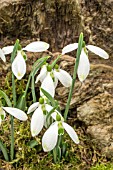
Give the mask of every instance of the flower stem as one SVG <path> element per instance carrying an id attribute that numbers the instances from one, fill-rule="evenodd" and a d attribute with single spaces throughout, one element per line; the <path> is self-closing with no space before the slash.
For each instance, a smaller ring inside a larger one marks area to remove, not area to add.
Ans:
<path id="1" fill-rule="evenodd" d="M 14 119 L 12 115 L 10 119 L 11 121 L 11 145 L 10 156 L 11 162 L 14 158 L 14 120 L 12 119 Z M 14 108 L 16 105 L 16 89 L 14 77 L 14 75 L 12 72 L 12 90 L 13 98 Z M 19 40 L 17 40 L 14 46 L 14 47 L 11 57 L 11 64 L 12 64 L 16 55 L 18 48 L 19 44 Z"/>
<path id="2" fill-rule="evenodd" d="M 83 33 L 81 33 L 79 37 L 78 47 L 77 52 L 76 62 L 75 63 L 74 70 L 72 83 L 68 97 L 67 103 L 64 114 L 64 120 L 66 121 L 68 113 L 71 100 L 74 87 L 74 86 L 76 79 L 77 71 L 79 63 L 81 51 L 82 50 L 83 38 Z"/>
<path id="3" fill-rule="evenodd" d="M 32 91 L 33 103 L 37 102 L 36 101 L 35 86 L 35 82 L 34 77 L 32 74 L 32 79 L 31 83 Z"/>

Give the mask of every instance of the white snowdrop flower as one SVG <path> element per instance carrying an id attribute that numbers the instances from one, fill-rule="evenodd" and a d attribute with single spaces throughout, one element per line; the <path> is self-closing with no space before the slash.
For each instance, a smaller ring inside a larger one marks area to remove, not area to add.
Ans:
<path id="1" fill-rule="evenodd" d="M 7 47 L 3 47 L 2 50 L 0 47 L 0 57 L 5 63 L 6 61 L 5 55 L 12 53 L 14 46 L 5 46 Z"/>
<path id="2" fill-rule="evenodd" d="M 56 78 L 56 82 L 57 82 L 58 79 L 65 87 L 70 87 L 72 83 L 72 78 L 69 73 L 64 70 L 59 68 L 59 66 L 56 63 L 55 68 L 53 72 L 54 73 L 54 76 Z M 56 84 L 58 84 L 56 83 Z"/>
<path id="3" fill-rule="evenodd" d="M 19 109 L 11 107 L 0 107 L 0 123 L 1 125 L 1 121 L 4 120 L 5 116 L 6 116 L 6 112 L 18 119 L 22 121 L 26 121 L 27 120 L 27 116 L 26 113 Z"/>
<path id="4" fill-rule="evenodd" d="M 54 149 L 57 144 L 58 139 L 58 135 L 63 135 L 64 133 L 64 128 L 68 134 L 71 138 L 76 144 L 79 144 L 79 140 L 77 135 L 73 128 L 69 125 L 66 123 L 65 123 L 63 119 L 61 119 L 59 115 L 55 116 L 59 118 L 55 118 L 57 119 L 47 130 L 44 134 L 42 140 L 42 146 L 44 151 L 47 152 L 48 152 Z"/>
<path id="5" fill-rule="evenodd" d="M 57 65 L 56 64 L 54 69 L 51 68 L 51 65 L 45 64 L 47 65 L 44 65 L 41 69 L 40 73 L 37 77 L 36 80 L 35 84 L 36 83 L 40 80 L 40 81 L 42 84 L 41 83 L 41 88 L 42 88 L 48 92 L 53 98 L 55 94 L 55 89 L 58 83 L 58 79 L 65 87 L 70 87 L 72 83 L 72 79 L 70 75 L 65 70 L 59 69 L 59 66 Z M 40 94 L 42 97 L 42 92 Z"/>
<path id="6" fill-rule="evenodd" d="M 97 56 L 98 54 L 101 58 L 108 59 L 109 57 L 108 53 L 99 47 L 92 45 L 86 45 L 86 47 L 84 43 L 84 47 L 83 47 L 81 52 L 79 64 L 77 72 L 79 80 L 82 82 L 85 80 L 89 73 L 90 69 L 90 65 L 88 57 L 88 53 L 87 49 L 96 54 Z M 70 52 L 78 48 L 78 43 L 72 43 L 74 44 L 70 44 L 66 46 L 62 49 L 62 55 L 66 53 Z"/>
<path id="7" fill-rule="evenodd" d="M 43 127 L 46 123 L 46 120 L 47 112 L 49 112 L 54 108 L 46 103 L 44 103 L 44 99 L 41 97 L 39 100 L 39 102 L 33 103 L 29 108 L 27 113 L 30 114 L 28 113 L 34 112 L 31 119 L 31 133 L 33 137 L 39 134 Z M 58 114 L 60 114 L 57 110 L 55 110 L 51 115 L 54 120 L 56 116 Z"/>
<path id="8" fill-rule="evenodd" d="M 24 75 L 25 75 L 26 71 L 26 63 L 24 58 L 23 57 L 22 52 L 20 49 L 18 52 L 17 50 L 17 55 L 14 60 L 12 64 L 12 71 L 15 76 L 18 80 L 21 80 Z"/>

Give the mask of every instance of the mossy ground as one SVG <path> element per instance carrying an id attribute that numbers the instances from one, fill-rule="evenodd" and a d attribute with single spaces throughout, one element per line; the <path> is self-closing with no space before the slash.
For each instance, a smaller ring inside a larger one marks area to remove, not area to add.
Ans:
<path id="1" fill-rule="evenodd" d="M 80 143 L 79 145 L 75 145 L 71 140 L 67 134 L 65 134 L 65 139 L 68 144 L 68 155 L 66 158 L 62 158 L 61 162 L 54 164 L 52 154 L 44 153 L 41 146 L 41 137 L 45 129 L 43 130 L 39 136 L 35 138 L 31 137 L 30 128 L 30 119 L 26 122 L 21 122 L 17 120 L 15 120 L 15 160 L 9 163 L 4 161 L 2 154 L 1 155 L 0 165 L 3 170 L 49 170 L 47 169 L 54 170 L 84 170 L 113 170 L 113 165 L 105 156 L 100 154 L 99 148 L 97 148 L 95 144 L 91 142 L 90 136 L 86 135 L 84 127 L 77 127 L 77 128 L 74 126 L 78 135 L 79 135 Z M 9 116 L 7 116 L 7 120 L 2 124 L 2 130 L 0 133 L 1 136 L 8 149 L 10 148 L 10 133 Z M 36 145 L 32 146 L 30 141 L 35 141 L 33 140 L 37 141 Z"/>
<path id="2" fill-rule="evenodd" d="M 78 122 L 76 118 L 76 112 L 75 114 L 73 110 L 69 115 L 68 119 L 68 123 L 73 126 L 78 135 L 80 140 L 80 144 L 79 145 L 75 145 L 73 141 L 71 140 L 67 134 L 65 134 L 64 138 L 65 140 L 68 144 L 68 154 L 66 158 L 63 157 L 61 161 L 56 164 L 54 164 L 52 154 L 44 153 L 41 146 L 41 138 L 45 130 L 44 128 L 42 132 L 41 132 L 39 136 L 34 138 L 31 136 L 30 129 L 30 115 L 28 121 L 24 122 L 21 122 L 15 119 L 14 123 L 15 135 L 15 158 L 12 162 L 8 162 L 4 161 L 1 150 L 0 153 L 0 170 L 49 170 L 47 169 L 54 170 L 113 170 L 113 167 L 112 160 L 108 160 L 103 154 L 102 156 L 99 149 L 97 146 L 85 132 L 85 126 L 81 123 L 83 122 Z M 0 135 L 2 140 L 6 145 L 6 146 L 9 152 L 10 148 L 10 116 L 7 114 L 5 121 L 2 124 L 0 131 Z M 17 92 L 18 97 L 24 90 L 25 85 L 27 81 L 23 79 L 20 83 L 16 82 L 16 86 L 18 87 Z M 6 84 L 4 87 L 4 89 L 8 96 L 12 99 L 11 90 L 11 85 L 7 78 Z M 26 109 L 33 102 L 31 101 L 30 100 L 30 93 L 29 91 L 27 98 L 28 100 Z M 35 144 L 33 143 L 32 145 L 32 141 L 34 142 L 35 140 Z"/>

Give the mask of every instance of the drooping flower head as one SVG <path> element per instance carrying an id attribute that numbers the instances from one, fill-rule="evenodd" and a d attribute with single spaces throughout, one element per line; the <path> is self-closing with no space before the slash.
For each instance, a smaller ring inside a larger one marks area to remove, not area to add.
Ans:
<path id="1" fill-rule="evenodd" d="M 56 120 L 47 130 L 44 134 L 42 140 L 42 146 L 44 151 L 47 152 L 48 152 L 54 149 L 57 144 L 58 138 L 59 135 L 63 135 L 64 133 L 64 128 L 74 142 L 77 144 L 79 143 L 79 141 L 78 137 L 76 133 L 72 127 L 66 123 L 64 121 L 63 117 L 60 117 L 62 116 L 58 114 L 57 116 L 56 114 Z"/>
<path id="2" fill-rule="evenodd" d="M 77 72 L 79 80 L 82 82 L 85 80 L 89 73 L 90 69 L 90 65 L 88 57 L 88 53 L 87 49 L 99 56 L 105 59 L 108 59 L 109 57 L 109 56 L 106 51 L 105 51 L 99 47 L 92 45 L 85 45 L 85 42 L 83 42 L 83 47 L 81 52 L 79 64 Z M 66 46 L 62 49 L 62 55 L 66 53 L 70 52 L 78 48 L 78 43 L 72 43 L 74 44 L 70 44 Z"/>
<path id="3" fill-rule="evenodd" d="M 39 102 L 33 103 L 29 108 L 27 113 L 30 114 L 32 112 L 34 112 L 31 119 L 31 133 L 33 137 L 38 135 L 42 129 L 45 124 L 46 127 L 46 117 L 49 111 L 50 112 L 53 108 L 53 107 L 46 103 L 44 99 L 45 98 L 40 97 L 42 98 L 39 98 Z M 51 116 L 54 120 L 56 116 L 56 114 L 60 114 L 56 109 L 51 115 Z"/>
<path id="4" fill-rule="evenodd" d="M 41 84 L 41 88 L 42 88 L 48 92 L 52 97 L 54 97 L 55 91 L 55 89 L 58 83 L 58 79 L 65 87 L 70 87 L 72 83 L 72 79 L 70 75 L 64 70 L 60 69 L 58 65 L 55 65 L 55 66 L 53 69 L 52 66 L 46 63 L 46 64 L 42 66 L 41 70 L 39 75 L 37 76 L 36 80 L 35 84 L 36 83 L 40 80 Z M 42 95 L 42 94 L 43 93 L 39 94 Z"/>
<path id="5" fill-rule="evenodd" d="M 26 113 L 19 109 L 11 107 L 0 107 L 0 126 L 1 124 L 1 123 L 4 119 L 6 115 L 6 112 L 18 119 L 22 121 L 26 121 L 27 120 L 27 116 Z"/>

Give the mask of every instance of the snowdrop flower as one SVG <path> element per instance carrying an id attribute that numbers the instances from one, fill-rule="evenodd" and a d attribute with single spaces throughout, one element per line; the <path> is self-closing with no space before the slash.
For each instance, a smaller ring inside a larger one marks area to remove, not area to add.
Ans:
<path id="1" fill-rule="evenodd" d="M 2 50 L 0 47 L 0 56 L 3 61 L 6 62 L 5 54 L 6 55 L 12 53 L 14 46 L 5 46 L 7 47 L 3 47 Z"/>
<path id="2" fill-rule="evenodd" d="M 25 51 L 23 50 L 30 52 L 41 52 L 45 51 L 49 48 L 49 44 L 45 42 L 41 41 L 37 41 L 33 42 L 29 44 L 24 48 L 21 50 Z M 0 47 L 0 56 L 3 61 L 6 62 L 5 54 L 6 55 L 12 53 L 13 51 L 14 46 L 5 46 L 7 47 L 3 47 L 2 50 Z"/>
<path id="3" fill-rule="evenodd" d="M 39 134 L 42 129 L 45 124 L 46 126 L 46 118 L 47 112 L 50 112 L 53 108 L 53 107 L 45 103 L 44 99 L 41 97 L 40 99 L 39 97 L 39 102 L 33 103 L 29 108 L 27 114 L 28 114 L 34 111 L 34 112 L 31 119 L 31 133 L 33 137 Z M 56 109 L 51 115 L 54 120 L 56 116 L 56 114 L 60 114 Z"/>
<path id="4" fill-rule="evenodd" d="M 26 121 L 27 119 L 27 115 L 25 114 L 26 113 L 21 110 L 16 108 L 10 107 L 0 107 L 0 125 L 3 119 L 4 121 L 5 115 L 6 117 L 6 112 L 18 119 L 22 121 Z"/>
<path id="5" fill-rule="evenodd" d="M 53 72 L 54 74 L 55 79 L 56 77 L 56 81 L 58 80 L 66 87 L 70 87 L 72 83 L 72 78 L 69 73 L 64 70 L 60 69 L 58 65 L 56 64 Z M 58 83 L 56 83 L 56 84 L 57 84 Z"/>
<path id="6" fill-rule="evenodd" d="M 58 115 L 56 117 L 56 121 L 50 126 L 44 134 L 42 140 L 42 146 L 44 151 L 47 152 L 48 152 L 54 149 L 54 148 L 57 144 L 58 138 L 59 135 L 63 135 L 64 133 L 64 128 L 74 142 L 77 144 L 79 143 L 79 141 L 78 137 L 76 133 L 72 127 L 66 123 L 64 121 L 61 117 L 62 116 Z"/>
<path id="7" fill-rule="evenodd" d="M 24 59 L 22 54 L 22 50 L 18 50 L 20 51 L 17 51 L 17 55 L 14 60 L 12 64 L 12 71 L 15 76 L 18 80 L 21 80 L 24 75 L 25 75 L 26 71 L 26 64 L 25 59 Z"/>
<path id="8" fill-rule="evenodd" d="M 99 56 L 105 59 L 108 59 L 109 57 L 109 55 L 102 49 L 96 46 L 92 45 L 86 45 L 85 47 L 85 43 L 84 41 L 82 50 L 81 52 L 79 64 L 77 72 L 79 80 L 82 82 L 85 80 L 89 73 L 90 69 L 90 65 L 88 57 L 88 53 L 87 49 Z M 72 43 L 74 44 L 70 44 L 66 46 L 62 49 L 62 55 L 66 53 L 70 52 L 78 48 L 78 43 Z"/>
<path id="9" fill-rule="evenodd" d="M 22 50 L 18 50 L 17 53 L 17 55 L 14 60 L 12 64 L 12 70 L 15 76 L 18 80 L 21 80 L 24 75 L 25 75 L 26 71 L 26 64 L 25 60 L 23 56 L 25 54 L 23 50 L 25 50 L 31 52 L 42 52 L 48 49 L 49 48 L 49 44 L 46 43 L 41 41 L 35 41 L 37 42 L 33 42 L 29 44 L 24 48 Z"/>
<path id="10" fill-rule="evenodd" d="M 70 87 L 72 82 L 72 79 L 70 75 L 65 70 L 59 69 L 59 66 L 57 65 L 56 64 L 54 69 L 52 69 L 51 65 L 46 64 L 45 66 L 44 64 L 41 70 L 39 75 L 37 76 L 36 80 L 35 84 L 36 83 L 40 80 L 40 81 L 42 84 L 41 83 L 41 88 L 42 88 L 48 92 L 52 97 L 54 97 L 55 91 L 55 89 L 58 83 L 58 79 L 65 87 Z M 40 95 L 42 96 L 42 92 Z"/>

